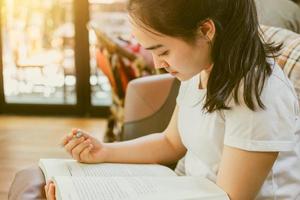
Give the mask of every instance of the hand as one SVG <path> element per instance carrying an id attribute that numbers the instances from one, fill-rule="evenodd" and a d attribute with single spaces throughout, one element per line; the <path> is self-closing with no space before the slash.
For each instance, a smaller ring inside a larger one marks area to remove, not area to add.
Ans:
<path id="1" fill-rule="evenodd" d="M 48 182 L 45 186 L 45 192 L 47 200 L 56 200 L 55 193 L 55 186 L 53 182 L 52 181 Z"/>
<path id="2" fill-rule="evenodd" d="M 77 129 L 73 129 L 71 133 L 63 138 L 62 143 L 62 145 L 69 154 L 76 160 L 83 163 L 100 163 L 105 161 L 105 152 L 104 143 L 98 140 L 90 135 L 84 131 Z M 77 131 L 79 131 L 83 134 L 80 138 L 76 138 Z"/>

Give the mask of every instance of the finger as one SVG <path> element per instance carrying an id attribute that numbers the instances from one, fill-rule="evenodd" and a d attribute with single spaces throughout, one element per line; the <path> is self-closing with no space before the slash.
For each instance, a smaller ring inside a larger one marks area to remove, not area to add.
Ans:
<path id="1" fill-rule="evenodd" d="M 76 135 L 79 131 L 83 137 L 88 138 L 90 137 L 89 133 L 83 130 L 76 128 L 77 129 L 72 129 L 72 132 L 73 136 L 77 136 Z"/>
<path id="2" fill-rule="evenodd" d="M 51 179 L 50 181 L 47 181 L 47 183 L 44 188 L 45 190 L 46 198 L 49 199 L 49 192 L 50 184 L 52 183 Z"/>
<path id="3" fill-rule="evenodd" d="M 72 154 L 72 155 L 74 159 L 79 161 L 80 159 L 80 154 L 85 148 L 89 146 L 91 142 L 90 139 L 88 139 L 83 142 L 79 144 L 74 148 L 73 147 Z"/>
<path id="4" fill-rule="evenodd" d="M 67 135 L 63 137 L 60 144 L 62 145 L 60 146 L 64 146 L 75 137 L 73 136 L 76 135 L 76 134 L 79 129 L 75 128 L 73 128 L 70 134 Z"/>
<path id="5" fill-rule="evenodd" d="M 89 156 L 90 152 L 93 148 L 93 146 L 94 145 L 90 144 L 84 149 L 83 150 L 80 154 L 79 156 L 80 160 L 84 160 L 84 158 L 87 158 Z"/>
<path id="6" fill-rule="evenodd" d="M 73 137 L 71 135 L 67 135 L 63 137 L 60 143 L 60 147 L 61 145 L 62 147 L 66 145 L 69 141 L 71 141 Z"/>
<path id="7" fill-rule="evenodd" d="M 48 191 L 49 185 L 47 183 L 44 187 L 46 198 L 46 199 L 50 198 L 48 196 Z"/>
<path id="8" fill-rule="evenodd" d="M 79 144 L 81 143 L 86 139 L 83 137 L 79 138 L 78 139 L 76 138 L 73 139 L 67 144 L 65 146 L 66 151 L 70 153 L 71 155 L 72 153 L 73 148 L 74 148 Z"/>
<path id="9" fill-rule="evenodd" d="M 49 199 L 51 200 L 55 200 L 55 187 L 54 183 L 51 183 L 49 187 Z"/>

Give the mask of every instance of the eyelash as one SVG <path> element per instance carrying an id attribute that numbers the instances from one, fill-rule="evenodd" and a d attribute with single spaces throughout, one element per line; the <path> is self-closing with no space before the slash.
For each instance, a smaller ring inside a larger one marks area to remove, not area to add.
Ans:
<path id="1" fill-rule="evenodd" d="M 167 51 L 166 51 L 161 54 L 159 54 L 160 58 L 162 56 L 167 56 L 169 53 L 168 49 Z"/>

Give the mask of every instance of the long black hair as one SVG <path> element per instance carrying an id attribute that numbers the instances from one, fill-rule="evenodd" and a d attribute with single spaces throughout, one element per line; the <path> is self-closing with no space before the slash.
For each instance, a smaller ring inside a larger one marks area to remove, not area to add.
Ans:
<path id="1" fill-rule="evenodd" d="M 214 22 L 216 29 L 216 34 L 212 46 L 212 56 L 214 64 L 208 80 L 206 100 L 203 107 L 209 112 L 224 109 L 230 109 L 226 102 L 233 95 L 235 102 L 239 104 L 239 88 L 243 84 L 243 99 L 248 108 L 254 111 L 257 109 L 257 105 L 264 110 L 265 107 L 260 97 L 266 79 L 272 72 L 271 66 L 267 61 L 267 57 L 275 57 L 280 49 L 281 45 L 276 46 L 264 42 L 259 26 L 256 7 L 254 0 L 155 0 L 129 0 L 128 7 L 129 14 L 137 21 L 146 26 L 162 34 L 180 38 L 188 42 L 192 42 L 196 40 L 199 27 L 204 21 L 209 19 Z"/>

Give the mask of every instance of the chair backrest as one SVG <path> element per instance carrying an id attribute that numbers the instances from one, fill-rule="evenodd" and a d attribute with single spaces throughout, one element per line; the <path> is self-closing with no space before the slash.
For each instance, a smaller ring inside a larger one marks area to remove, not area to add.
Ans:
<path id="1" fill-rule="evenodd" d="M 124 126 L 123 139 L 126 140 L 133 139 L 148 134 L 161 132 L 165 129 L 169 122 L 174 109 L 176 103 L 175 100 L 178 93 L 180 82 L 176 79 L 168 74 L 163 74 L 161 75 L 156 75 L 147 77 L 139 78 L 130 82 L 127 91 L 125 99 L 124 118 Z"/>

